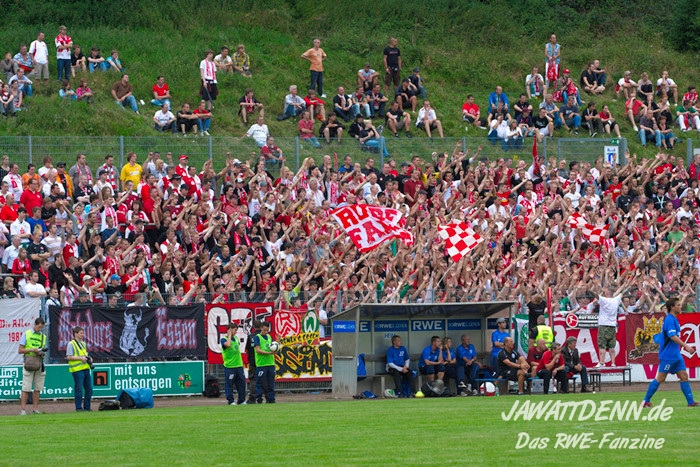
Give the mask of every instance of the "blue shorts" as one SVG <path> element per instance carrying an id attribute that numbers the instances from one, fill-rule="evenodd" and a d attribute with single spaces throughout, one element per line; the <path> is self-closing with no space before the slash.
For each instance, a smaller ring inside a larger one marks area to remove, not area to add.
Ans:
<path id="1" fill-rule="evenodd" d="M 686 366 L 683 358 L 679 358 L 681 359 L 670 361 L 672 360 L 660 360 L 659 367 L 658 371 L 662 373 L 668 373 L 675 374 L 680 371 L 686 371 Z"/>
<path id="2" fill-rule="evenodd" d="M 433 365 L 429 366 L 425 366 L 420 368 L 419 370 L 421 374 L 426 375 L 435 374 L 441 372 L 445 372 L 445 366 L 443 365 Z"/>

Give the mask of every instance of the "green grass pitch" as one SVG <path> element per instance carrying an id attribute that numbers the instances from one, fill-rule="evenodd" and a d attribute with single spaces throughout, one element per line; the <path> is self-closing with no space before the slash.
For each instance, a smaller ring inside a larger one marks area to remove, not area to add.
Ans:
<path id="1" fill-rule="evenodd" d="M 0 425 L 0 465 L 27 465 L 40 459 L 47 465 L 135 466 L 212 465 L 286 465 L 313 466 L 378 465 L 655 465 L 660 464 L 697 465 L 698 409 L 688 408 L 680 392 L 657 393 L 654 402 L 674 409 L 666 421 L 596 421 L 562 420 L 503 421 L 501 413 L 508 414 L 516 402 L 577 401 L 589 400 L 598 403 L 605 400 L 639 402 L 642 393 L 614 393 L 590 395 L 460 398 L 292 403 L 252 406 L 226 406 L 223 397 L 219 406 L 159 408 L 135 411 L 49 414 L 23 417 L 15 416 L 2 417 Z M 587 449 L 555 447 L 557 434 L 577 435 L 592 433 L 591 439 L 599 441 L 605 433 L 615 433 L 609 438 L 665 438 L 662 449 L 612 449 L 609 442 L 601 449 L 595 441 Z M 550 438 L 545 449 L 516 448 L 520 433 L 527 433 L 534 445 L 541 445 L 541 438 Z"/>

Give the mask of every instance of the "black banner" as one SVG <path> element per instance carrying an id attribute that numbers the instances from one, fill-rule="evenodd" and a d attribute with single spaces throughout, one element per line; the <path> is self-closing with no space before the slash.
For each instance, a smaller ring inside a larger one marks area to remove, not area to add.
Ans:
<path id="1" fill-rule="evenodd" d="M 104 307 L 78 307 L 66 308 L 51 306 L 49 310 L 50 320 L 50 349 L 52 358 L 64 358 L 67 346 L 73 337 L 72 330 L 76 325 L 85 328 L 85 339 L 89 354 L 97 359 L 120 358 L 183 357 L 206 358 L 207 347 L 204 317 L 204 304 L 184 306 L 134 307 L 108 308 Z"/>

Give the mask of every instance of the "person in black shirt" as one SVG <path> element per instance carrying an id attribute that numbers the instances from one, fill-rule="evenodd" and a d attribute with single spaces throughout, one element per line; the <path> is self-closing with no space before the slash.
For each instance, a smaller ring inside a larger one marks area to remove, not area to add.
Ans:
<path id="1" fill-rule="evenodd" d="M 580 79 L 580 87 L 585 91 L 591 94 L 600 94 L 605 91 L 605 86 L 598 84 L 596 77 L 596 68 L 594 62 L 590 62 L 587 67 L 582 73 Z"/>
<path id="2" fill-rule="evenodd" d="M 391 172 L 391 167 L 389 163 L 385 162 L 382 167 L 382 171 L 377 178 L 377 182 L 384 191 L 387 183 L 396 179 Z"/>
<path id="3" fill-rule="evenodd" d="M 533 125 L 535 130 L 534 134 L 540 143 L 546 136 L 553 136 L 554 126 L 552 118 L 548 116 L 546 108 L 540 106 L 538 116 L 533 117 Z"/>
<path id="4" fill-rule="evenodd" d="M 629 195 L 629 188 L 627 184 L 623 184 L 621 188 L 621 193 L 616 200 L 616 204 L 617 208 L 622 209 L 626 215 L 629 211 L 629 207 L 633 200 L 632 196 Z"/>
<path id="5" fill-rule="evenodd" d="M 385 94 L 389 94 L 389 86 L 393 83 L 393 87 L 398 87 L 401 81 L 401 70 L 402 64 L 401 53 L 397 46 L 399 41 L 395 38 L 391 37 L 389 46 L 385 47 L 383 54 L 383 59 L 385 70 Z"/>
<path id="6" fill-rule="evenodd" d="M 41 260 L 47 259 L 51 256 L 46 245 L 41 242 L 43 235 L 41 229 L 35 229 L 32 236 L 32 241 L 27 248 L 27 253 L 31 263 L 32 270 L 39 270 Z"/>
<path id="7" fill-rule="evenodd" d="M 537 326 L 537 318 L 545 314 L 546 304 L 541 294 L 536 293 L 530 297 L 529 293 L 521 286 L 521 292 L 523 293 L 528 311 L 528 330 Z M 528 348 L 533 345 L 533 341 L 531 338 L 528 344 Z"/>
<path id="8" fill-rule="evenodd" d="M 583 111 L 582 118 L 581 127 L 588 129 L 591 137 L 593 137 L 597 134 L 603 132 L 601 120 L 597 110 L 595 108 L 595 103 L 591 100 L 587 105 L 587 109 Z"/>
<path id="9" fill-rule="evenodd" d="M 256 375 L 255 350 L 254 341 L 255 335 L 259 334 L 262 327 L 262 321 L 255 319 L 252 324 L 252 328 L 247 338 L 245 350 L 248 358 L 248 367 L 249 389 L 250 389 L 248 403 L 255 403 L 256 397 L 256 386 L 254 383 Z"/>
<path id="10" fill-rule="evenodd" d="M 391 106 L 385 117 L 385 121 L 386 125 L 394 135 L 395 137 L 399 137 L 398 131 L 404 127 L 406 132 L 406 137 L 411 138 L 412 136 L 410 132 L 411 118 L 409 114 L 401 109 L 401 106 L 398 101 L 394 101 Z"/>

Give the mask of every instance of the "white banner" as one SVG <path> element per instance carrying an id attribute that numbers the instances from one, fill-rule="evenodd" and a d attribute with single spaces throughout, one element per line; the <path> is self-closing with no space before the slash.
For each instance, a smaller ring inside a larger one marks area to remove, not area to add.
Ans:
<path id="1" fill-rule="evenodd" d="M 11 365 L 20 365 L 24 362 L 18 352 L 20 339 L 23 333 L 32 327 L 36 318 L 40 316 L 41 302 L 41 298 L 32 298 L 28 299 L 6 299 L 0 300 L 0 366 Z"/>

